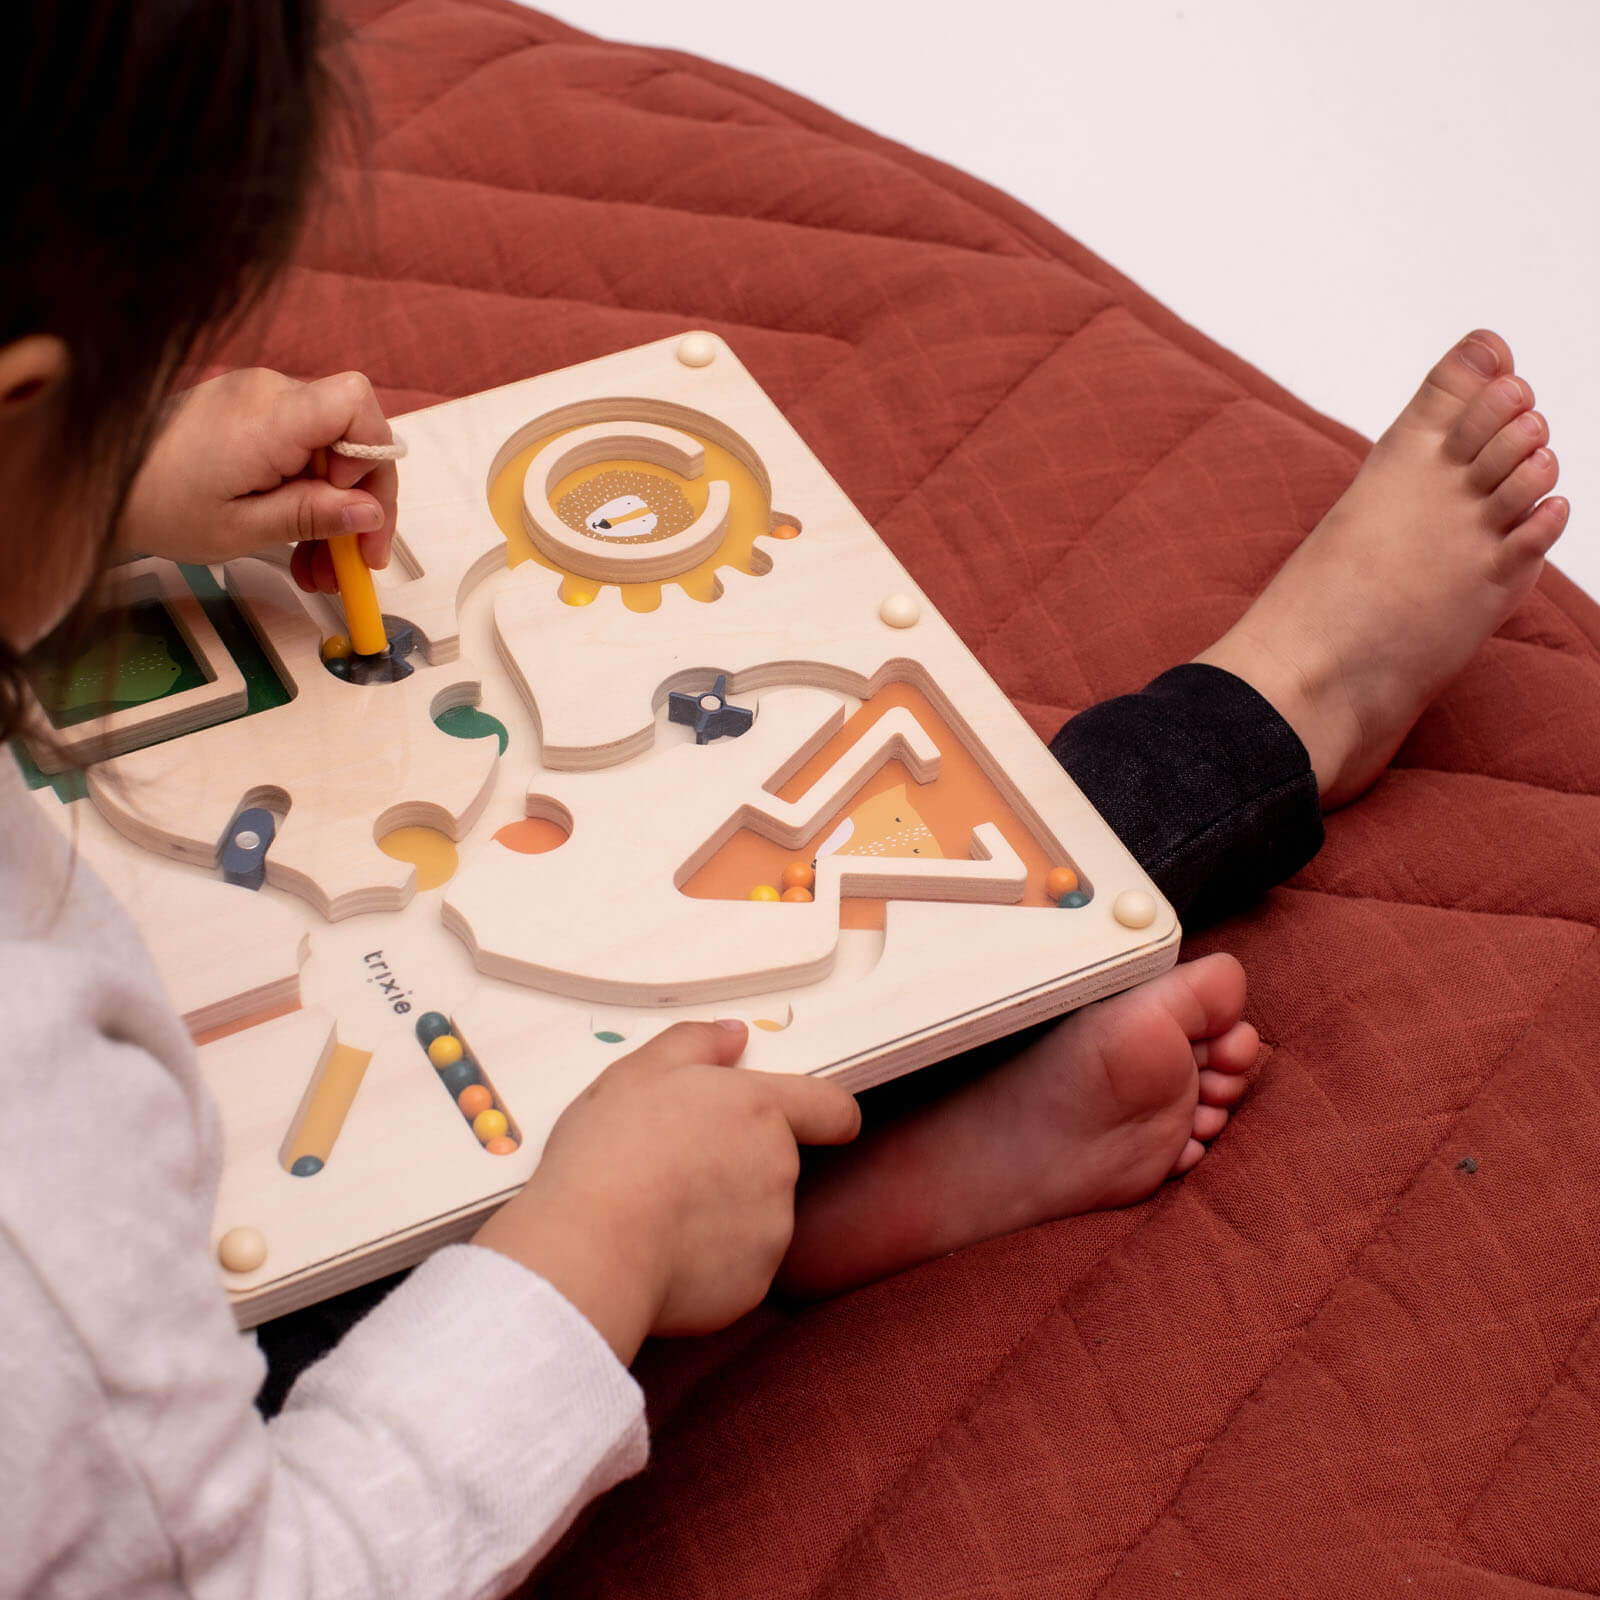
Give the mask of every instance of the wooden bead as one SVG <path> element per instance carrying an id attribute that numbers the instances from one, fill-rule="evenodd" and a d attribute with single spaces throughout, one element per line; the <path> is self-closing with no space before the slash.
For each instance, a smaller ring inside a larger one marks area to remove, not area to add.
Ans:
<path id="1" fill-rule="evenodd" d="M 1112 905 L 1112 914 L 1119 923 L 1131 929 L 1140 929 L 1148 926 L 1156 919 L 1157 907 L 1154 898 L 1143 890 L 1127 890 L 1118 895 Z"/>
<path id="2" fill-rule="evenodd" d="M 326 663 L 335 660 L 344 660 L 352 654 L 352 646 L 349 638 L 341 634 L 330 635 L 323 641 L 320 648 L 321 659 Z"/>
<path id="3" fill-rule="evenodd" d="M 784 868 L 781 878 L 782 886 L 787 889 L 799 888 L 809 890 L 815 885 L 815 872 L 811 865 L 805 862 L 797 861 L 789 864 Z"/>
<path id="4" fill-rule="evenodd" d="M 770 902 L 777 902 L 781 898 L 779 890 L 774 886 L 766 884 L 758 884 L 749 892 L 749 899 L 753 901 Z"/>
<path id="5" fill-rule="evenodd" d="M 452 1065 L 460 1060 L 463 1054 L 463 1045 L 453 1034 L 444 1034 L 434 1038 L 427 1046 L 427 1052 L 430 1060 L 436 1068 L 442 1069 Z"/>
<path id="6" fill-rule="evenodd" d="M 708 366 L 715 360 L 717 353 L 717 341 L 711 334 L 703 332 L 693 332 L 680 340 L 676 349 L 677 358 L 683 365 L 696 368 Z"/>
<path id="7" fill-rule="evenodd" d="M 498 1109 L 491 1108 L 479 1112 L 472 1120 L 473 1131 L 481 1141 L 486 1144 L 492 1139 L 505 1135 L 509 1129 L 506 1115 Z"/>
<path id="8" fill-rule="evenodd" d="M 1081 908 L 1089 903 L 1089 897 L 1080 890 L 1072 890 L 1060 897 L 1057 903 L 1059 907 L 1067 909 L 1076 909 Z"/>
<path id="9" fill-rule="evenodd" d="M 480 1082 L 467 1085 L 457 1096 L 457 1105 L 465 1116 L 471 1119 L 493 1106 L 493 1096 L 488 1087 Z"/>
<path id="10" fill-rule="evenodd" d="M 294 1161 L 290 1168 L 291 1175 L 298 1177 L 312 1176 L 321 1171 L 324 1165 L 324 1161 L 312 1153 L 301 1156 Z"/>
<path id="11" fill-rule="evenodd" d="M 468 1058 L 463 1058 L 440 1071 L 440 1079 L 453 1098 L 459 1099 L 460 1094 L 471 1085 L 481 1082 L 481 1075 L 475 1063 Z"/>
<path id="12" fill-rule="evenodd" d="M 888 626 L 899 629 L 906 629 L 915 625 L 920 619 L 920 605 L 914 597 L 904 594 L 894 594 L 885 598 L 879 606 L 879 618 Z"/>
<path id="13" fill-rule="evenodd" d="M 259 1229 L 252 1226 L 238 1226 L 224 1233 L 218 1243 L 217 1252 L 219 1261 L 225 1270 L 240 1274 L 253 1272 L 263 1264 L 267 1256 L 268 1248 L 266 1237 Z"/>
<path id="14" fill-rule="evenodd" d="M 488 1139 L 483 1146 L 487 1152 L 494 1155 L 507 1155 L 513 1153 L 519 1148 L 518 1141 L 507 1135 L 501 1135 Z"/>
<path id="15" fill-rule="evenodd" d="M 784 890 L 781 896 L 782 901 L 793 903 L 807 903 L 813 901 L 813 896 L 810 890 L 797 886 Z"/>
<path id="16" fill-rule="evenodd" d="M 428 1012 L 419 1017 L 415 1026 L 416 1036 L 425 1049 L 436 1039 L 453 1031 L 449 1018 L 438 1012 Z"/>
<path id="17" fill-rule="evenodd" d="M 1045 892 L 1049 898 L 1059 901 L 1061 897 L 1079 888 L 1079 877 L 1070 867 L 1056 867 L 1049 872 L 1045 881 Z"/>

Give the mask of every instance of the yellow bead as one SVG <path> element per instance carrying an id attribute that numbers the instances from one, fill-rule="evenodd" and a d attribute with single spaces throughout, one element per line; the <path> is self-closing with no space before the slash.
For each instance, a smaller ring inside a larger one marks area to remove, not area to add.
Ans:
<path id="1" fill-rule="evenodd" d="M 758 884 L 749 892 L 749 899 L 753 901 L 770 902 L 777 902 L 781 898 L 779 890 L 774 886 L 766 884 Z"/>
<path id="2" fill-rule="evenodd" d="M 442 1070 L 460 1060 L 463 1054 L 462 1044 L 454 1035 L 446 1034 L 434 1039 L 427 1047 L 428 1056 L 434 1066 Z"/>
<path id="3" fill-rule="evenodd" d="M 498 1109 L 490 1108 L 479 1113 L 473 1120 L 472 1125 L 475 1135 L 484 1143 L 506 1135 L 508 1128 L 506 1115 Z"/>
<path id="4" fill-rule="evenodd" d="M 352 647 L 349 638 L 341 634 L 334 634 L 324 640 L 320 648 L 321 659 L 325 661 L 348 658 L 352 652 Z"/>

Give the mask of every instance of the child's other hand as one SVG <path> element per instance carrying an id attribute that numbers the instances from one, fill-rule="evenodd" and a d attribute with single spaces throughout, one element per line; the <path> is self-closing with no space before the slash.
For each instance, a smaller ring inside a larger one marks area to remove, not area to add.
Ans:
<path id="1" fill-rule="evenodd" d="M 374 463 L 327 454 L 327 479 L 309 475 L 315 453 L 340 439 L 372 444 L 390 443 L 393 436 L 369 381 L 359 373 L 346 373 L 306 383 L 260 368 L 229 372 L 179 395 L 132 487 L 119 532 L 119 546 L 129 551 L 203 564 L 224 561 L 289 541 L 318 541 L 296 557 L 296 575 L 304 588 L 319 587 L 317 567 L 326 565 L 331 590 L 331 562 L 321 541 L 336 533 L 358 533 L 363 557 L 374 569 L 387 566 L 394 527 L 398 475 L 393 462 Z"/>
<path id="2" fill-rule="evenodd" d="M 626 1364 L 648 1334 L 710 1333 L 760 1303 L 791 1240 L 800 1144 L 844 1144 L 860 1130 L 859 1108 L 849 1092 L 825 1080 L 730 1069 L 747 1041 L 742 1023 L 676 1025 L 612 1066 L 561 1115 L 528 1186 L 484 1225 L 474 1242 L 510 1255 L 547 1279 L 591 1320 Z"/>

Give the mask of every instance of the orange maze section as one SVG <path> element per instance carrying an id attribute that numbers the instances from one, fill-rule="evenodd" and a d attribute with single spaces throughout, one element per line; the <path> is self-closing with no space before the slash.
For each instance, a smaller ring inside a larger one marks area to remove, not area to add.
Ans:
<path id="1" fill-rule="evenodd" d="M 1045 884 L 1051 873 L 1077 879 L 1066 860 L 1053 859 L 924 694 L 910 684 L 891 684 L 865 701 L 835 736 L 776 791 L 780 799 L 796 801 L 885 714 L 898 706 L 909 710 L 937 744 L 941 754 L 939 777 L 920 785 L 900 760 L 889 760 L 798 850 L 789 850 L 749 828 L 740 830 L 682 885 L 682 893 L 698 898 L 775 900 L 782 905 L 786 881 L 801 879 L 830 841 L 840 854 L 969 859 L 972 829 L 985 821 L 995 824 L 1027 867 L 1028 879 L 1022 905 L 1043 907 L 1058 903 Z M 844 898 L 840 910 L 841 927 L 883 929 L 884 899 Z M 835 839 L 849 822 L 848 837 Z"/>
<path id="2" fill-rule="evenodd" d="M 799 536 L 798 525 L 775 515 L 758 478 L 733 451 L 688 429 L 681 428 L 704 449 L 705 465 L 700 477 L 687 480 L 654 463 L 620 458 L 577 469 L 556 483 L 549 499 L 558 516 L 571 504 L 582 504 L 585 491 L 607 479 L 621 479 L 612 488 L 629 487 L 659 512 L 669 512 L 681 499 L 684 526 L 705 511 L 711 483 L 720 479 L 729 483 L 730 509 L 726 536 L 710 558 L 670 579 L 618 585 L 625 605 L 638 613 L 658 609 L 664 582 L 677 582 L 694 600 L 712 604 L 722 592 L 716 571 L 724 565 L 758 577 L 771 568 L 771 557 L 756 547 L 758 538 L 784 540 Z M 529 465 L 545 447 L 573 429 L 560 429 L 519 450 L 496 477 L 488 492 L 490 509 L 507 540 L 510 567 L 530 560 L 562 575 L 560 598 L 571 606 L 591 603 L 606 584 L 566 571 L 537 548 L 523 524 L 522 496 Z"/>

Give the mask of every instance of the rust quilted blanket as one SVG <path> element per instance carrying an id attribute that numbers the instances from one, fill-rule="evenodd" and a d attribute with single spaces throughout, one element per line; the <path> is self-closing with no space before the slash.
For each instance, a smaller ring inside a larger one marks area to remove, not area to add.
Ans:
<path id="1" fill-rule="evenodd" d="M 647 1349 L 640 1363 L 656 1429 L 653 1466 L 614 1494 L 532 1585 L 554 1597 L 1504 1596 L 1600 1592 L 1600 610 L 1554 573 L 1424 720 L 1371 796 L 1332 819 L 1321 858 L 1252 914 L 1193 942 L 1238 953 L 1252 978 L 1251 1016 L 1269 1047 L 1251 1096 L 1198 1172 L 1140 1207 L 1013 1235 L 807 1312 L 767 1308 L 716 1340 Z M 1001 194 L 761 82 L 680 55 L 601 42 L 501 0 L 360 0 L 349 10 L 375 121 L 364 167 L 314 231 L 255 355 L 299 375 L 362 367 L 401 411 L 702 325 L 724 335 L 1040 732 L 1194 653 L 1230 623 L 1350 478 L 1365 446 L 1182 323 L 1086 250 Z"/>

